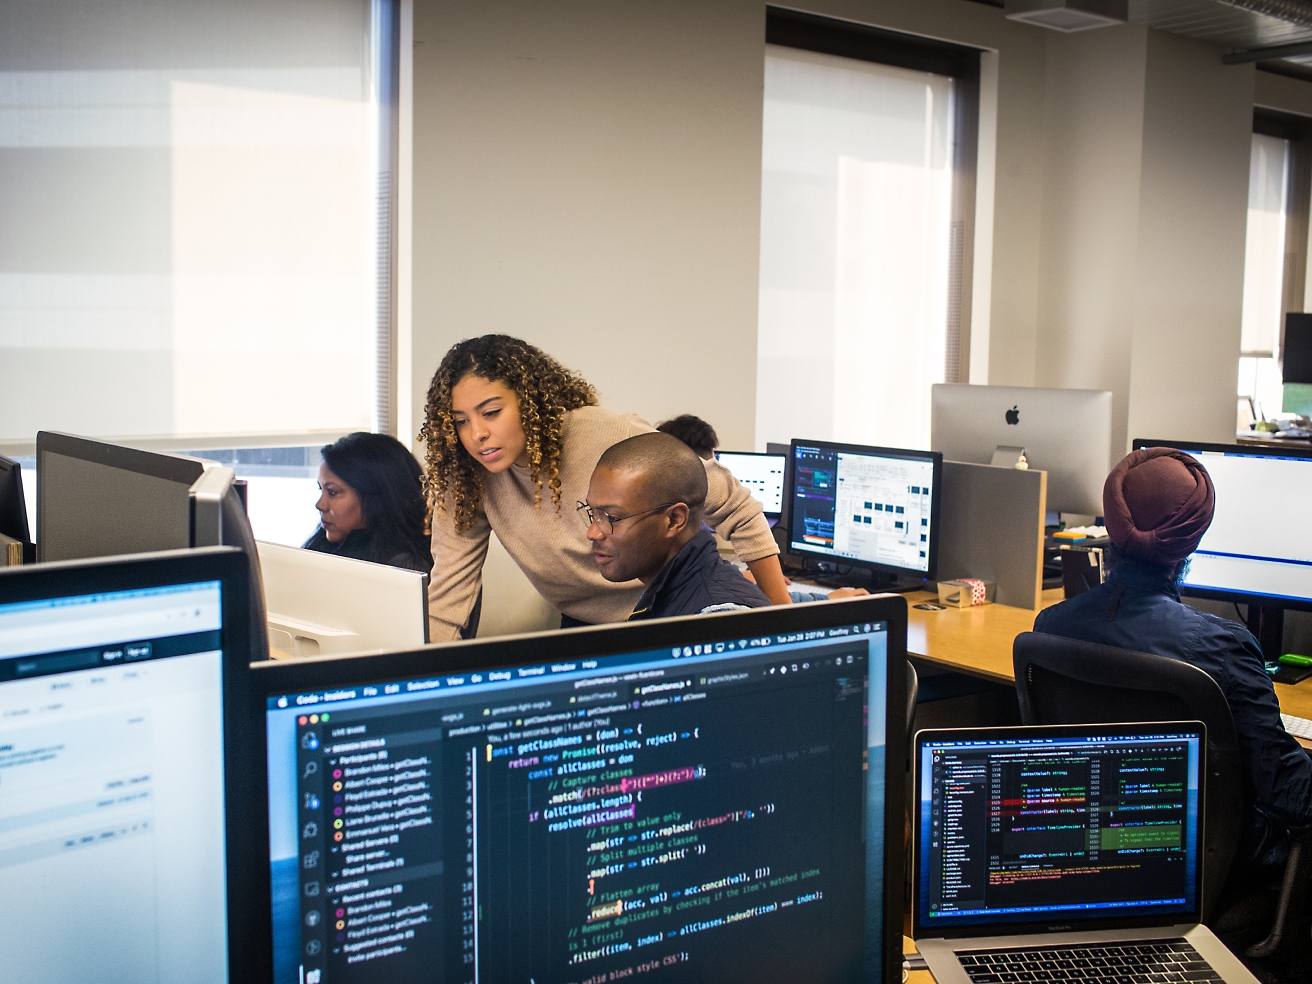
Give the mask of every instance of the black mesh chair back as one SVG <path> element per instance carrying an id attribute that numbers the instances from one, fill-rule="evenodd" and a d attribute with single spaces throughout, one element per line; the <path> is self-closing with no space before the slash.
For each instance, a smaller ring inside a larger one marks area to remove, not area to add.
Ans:
<path id="1" fill-rule="evenodd" d="M 1207 777 L 1204 808 L 1204 839 L 1203 908 L 1205 921 L 1214 913 L 1233 862 L 1245 813 L 1243 773 L 1232 715 L 1222 691 L 1207 673 L 1180 660 L 1039 633 L 1021 633 L 1013 644 L 1013 663 L 1022 723 L 1029 724 L 1069 724 L 1201 720 L 1207 727 Z"/>

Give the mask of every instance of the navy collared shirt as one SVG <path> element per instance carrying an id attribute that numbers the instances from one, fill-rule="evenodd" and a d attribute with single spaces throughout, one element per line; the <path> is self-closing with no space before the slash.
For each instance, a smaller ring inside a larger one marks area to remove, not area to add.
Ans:
<path id="1" fill-rule="evenodd" d="M 1265 863 L 1279 861 L 1284 853 L 1284 827 L 1312 822 L 1312 759 L 1282 727 L 1279 704 L 1257 641 L 1243 625 L 1183 605 L 1169 570 L 1123 558 L 1111 571 L 1106 583 L 1039 613 L 1034 624 L 1035 631 L 1179 659 L 1206 671 L 1222 689 L 1232 712 L 1252 806 L 1247 847 L 1251 857 Z"/>
<path id="2" fill-rule="evenodd" d="M 641 596 L 629 620 L 639 620 L 738 609 L 770 606 L 770 602 L 755 584 L 743 577 L 735 567 L 720 557 L 713 534 L 702 528 L 675 556 Z"/>

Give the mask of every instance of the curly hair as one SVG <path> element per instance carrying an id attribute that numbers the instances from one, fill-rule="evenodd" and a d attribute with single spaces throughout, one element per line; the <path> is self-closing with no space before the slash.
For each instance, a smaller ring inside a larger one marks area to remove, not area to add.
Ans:
<path id="1" fill-rule="evenodd" d="M 544 482 L 558 511 L 562 494 L 559 473 L 564 415 L 569 411 L 598 404 L 596 390 L 582 378 L 533 345 L 507 335 L 491 334 L 461 341 L 447 352 L 433 377 L 427 396 L 425 424 L 418 438 L 426 443 L 426 473 L 424 489 L 430 509 L 446 510 L 449 499 L 457 532 L 468 529 L 482 500 L 484 469 L 459 443 L 452 412 L 452 389 L 464 378 L 471 375 L 507 385 L 516 394 L 531 478 L 540 489 L 534 499 L 540 504 Z"/>

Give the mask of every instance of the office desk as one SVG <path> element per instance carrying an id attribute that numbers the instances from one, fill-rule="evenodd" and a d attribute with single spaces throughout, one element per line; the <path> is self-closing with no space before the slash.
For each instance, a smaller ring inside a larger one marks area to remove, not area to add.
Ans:
<path id="1" fill-rule="evenodd" d="M 1012 646 L 1016 634 L 1031 630 L 1037 612 L 994 604 L 965 609 L 948 608 L 942 611 L 916 610 L 915 605 L 924 602 L 937 602 L 937 596 L 928 592 L 906 593 L 909 608 L 907 650 L 910 655 L 945 668 L 1007 685 L 1014 685 Z M 1274 684 L 1283 713 L 1312 719 L 1312 677 L 1296 685 Z M 1045 608 L 1062 600 L 1063 591 L 1059 588 L 1042 592 L 1042 604 Z M 1304 747 L 1312 747 L 1312 743 L 1303 741 Z"/>

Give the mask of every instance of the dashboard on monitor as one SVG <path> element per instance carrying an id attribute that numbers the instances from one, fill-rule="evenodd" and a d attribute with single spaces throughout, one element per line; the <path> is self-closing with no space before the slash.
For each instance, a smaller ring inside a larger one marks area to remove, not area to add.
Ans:
<path id="1" fill-rule="evenodd" d="M 936 452 L 894 449 L 794 440 L 791 450 L 790 548 L 792 552 L 930 579 L 935 575 L 942 456 Z"/>

